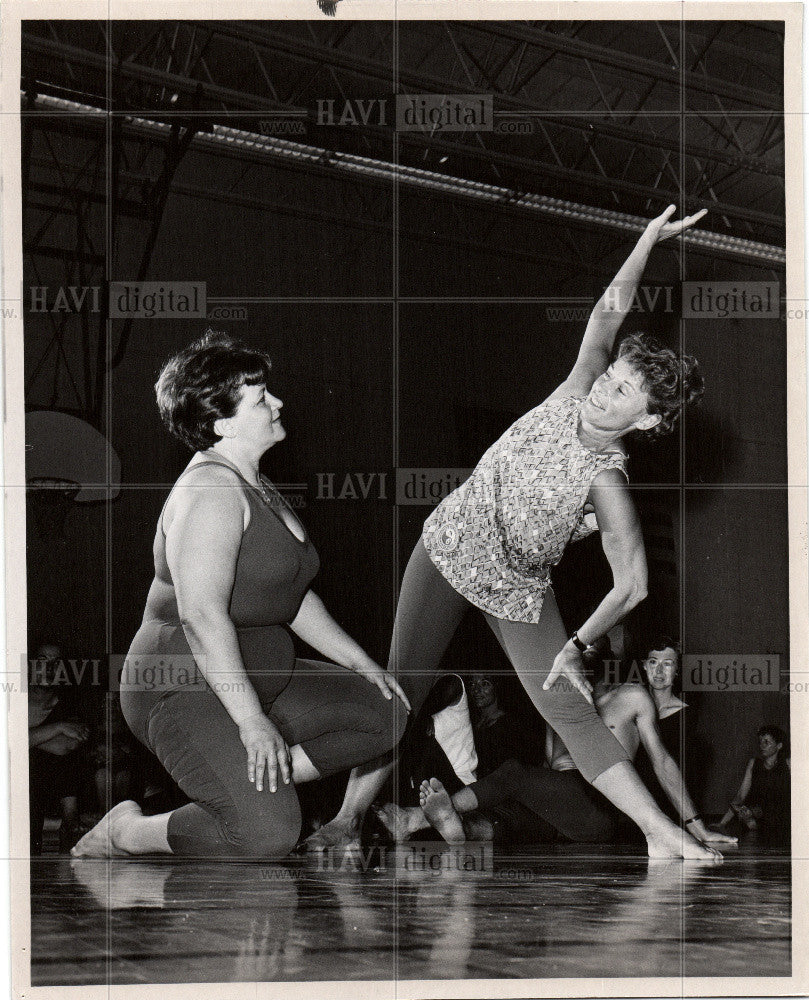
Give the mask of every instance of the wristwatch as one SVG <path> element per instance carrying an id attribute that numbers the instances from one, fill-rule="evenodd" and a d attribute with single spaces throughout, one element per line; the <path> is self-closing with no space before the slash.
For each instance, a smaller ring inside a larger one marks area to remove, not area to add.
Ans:
<path id="1" fill-rule="evenodd" d="M 576 648 L 583 653 L 589 648 L 578 636 L 578 632 L 574 632 L 572 636 L 571 635 L 571 640 Z"/>

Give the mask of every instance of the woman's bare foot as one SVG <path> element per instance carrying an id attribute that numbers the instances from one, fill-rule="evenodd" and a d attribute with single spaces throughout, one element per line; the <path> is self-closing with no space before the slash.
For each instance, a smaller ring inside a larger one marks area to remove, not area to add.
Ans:
<path id="1" fill-rule="evenodd" d="M 687 860 L 707 861 L 717 863 L 722 861 L 722 855 L 714 849 L 701 844 L 686 832 L 680 829 L 673 824 L 658 827 L 646 836 L 649 856 L 651 859 L 680 858 Z"/>
<path id="2" fill-rule="evenodd" d="M 436 777 L 422 782 L 419 791 L 421 808 L 425 816 L 440 835 L 450 844 L 464 843 L 466 839 L 462 822 L 452 803 L 451 799 L 443 785 Z"/>
<path id="3" fill-rule="evenodd" d="M 325 824 L 303 841 L 301 848 L 306 851 L 345 850 L 360 849 L 360 834 L 362 823 L 361 817 L 352 817 L 348 819 L 342 819 L 338 816 L 331 821 Z"/>
<path id="4" fill-rule="evenodd" d="M 126 800 L 113 807 L 91 830 L 86 833 L 70 851 L 72 857 L 94 857 L 99 858 L 125 856 L 131 853 L 127 848 L 128 839 L 127 834 L 134 818 L 143 816 L 140 806 L 132 800 Z"/>
<path id="5" fill-rule="evenodd" d="M 401 843 L 420 830 L 424 829 L 430 825 L 420 807 L 401 807 L 394 803 L 390 802 L 374 808 L 374 813 L 388 831 L 395 843 Z"/>

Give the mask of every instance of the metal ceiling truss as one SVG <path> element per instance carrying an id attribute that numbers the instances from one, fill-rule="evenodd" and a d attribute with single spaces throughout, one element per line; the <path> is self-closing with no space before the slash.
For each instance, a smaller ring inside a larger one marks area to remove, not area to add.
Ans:
<path id="1" fill-rule="evenodd" d="M 547 189 L 548 179 L 582 185 L 618 205 L 626 194 L 639 194 L 663 180 L 663 195 L 688 200 L 689 208 L 707 207 L 719 214 L 730 231 L 775 241 L 783 237 L 783 178 L 781 90 L 761 90 L 707 75 L 706 57 L 719 43 L 716 30 L 702 45 L 689 69 L 678 66 L 680 23 L 655 24 L 664 45 L 660 60 L 644 58 L 534 25 L 493 22 L 401 24 L 407 43 L 396 77 L 403 93 L 438 93 L 481 88 L 493 93 L 500 113 L 522 113 L 536 122 L 537 140 L 517 166 L 535 190 Z M 133 38 L 118 38 L 119 52 L 112 51 L 114 104 L 116 108 L 180 113 L 190 100 L 222 115 L 248 111 L 309 115 L 317 94 L 356 95 L 359 80 L 387 95 L 393 87 L 391 27 L 374 23 L 370 57 L 365 23 L 281 25 L 234 22 L 188 22 L 142 27 L 140 43 L 133 48 Z M 512 148 L 502 137 L 478 132 L 472 137 L 457 133 L 443 141 L 488 169 L 490 180 L 500 182 Z M 718 110 L 688 117 L 685 130 L 665 121 L 665 112 L 647 103 L 656 81 L 678 87 L 684 82 L 685 103 L 693 93 L 704 95 Z M 107 51 L 76 47 L 65 40 L 25 34 L 24 47 L 35 57 L 61 58 L 98 74 L 106 69 Z M 565 66 L 558 87 L 576 93 L 569 101 L 576 114 L 554 114 L 548 102 L 548 65 L 564 56 Z M 616 179 L 615 161 L 625 164 L 639 146 L 647 155 L 634 159 L 632 173 L 642 168 L 646 178 Z M 440 149 L 438 137 L 406 132 L 402 146 Z M 580 81 L 589 81 L 598 97 L 592 108 L 583 106 Z M 674 179 L 665 165 L 666 150 L 684 154 Z M 763 197 L 750 197 L 750 182 L 760 183 L 760 174 L 771 178 Z M 724 101 L 742 105 L 735 122 Z M 754 203 L 763 207 L 753 220 L 744 206 Z M 444 72 L 429 74 L 424 66 L 439 61 Z M 233 88 L 234 64 L 239 67 L 239 89 Z M 745 116 L 745 137 L 739 136 L 739 116 Z M 719 198 L 718 183 L 735 197 Z M 756 233 L 750 222 L 762 223 L 767 231 Z M 367 147 L 373 127 L 361 131 Z M 630 93 L 641 93 L 631 105 L 626 102 Z M 60 27 L 69 36 L 69 21 Z M 716 174 L 720 164 L 730 169 Z"/>
<path id="2" fill-rule="evenodd" d="M 515 215 L 532 215 L 592 228 L 594 241 L 607 230 L 633 232 L 668 199 L 690 210 L 710 208 L 710 226 L 685 235 L 692 247 L 778 269 L 784 264 L 784 189 L 781 39 L 777 28 L 759 27 L 768 43 L 751 50 L 749 38 L 707 21 L 686 32 L 680 22 L 646 22 L 641 46 L 630 23 L 546 22 L 401 22 L 396 29 L 399 66 L 393 67 L 394 27 L 390 22 L 28 22 L 23 29 L 23 158 L 26 266 L 39 285 L 58 266 L 65 285 L 103 284 L 120 218 L 139 220 L 143 241 L 137 276 L 146 276 L 169 192 L 379 231 L 390 231 L 390 192 L 393 181 L 434 201 L 443 223 L 435 227 L 413 212 L 400 229 L 403 236 L 464 249 L 494 243 L 501 254 L 553 265 L 563 281 L 571 277 L 577 244 L 564 225 L 570 256 L 510 246 L 496 234 Z M 407 132 L 369 123 L 354 131 L 314 124 L 317 99 L 391 98 L 393 94 L 492 93 L 498 118 L 531 122 L 530 134 Z M 42 355 L 26 369 L 41 393 L 47 358 L 64 361 L 65 373 L 53 373 L 52 399 L 58 395 L 60 377 L 88 419 L 99 425 L 106 367 L 122 358 L 130 330 L 124 327 L 114 348 L 108 342 L 107 312 L 49 315 L 51 334 Z M 268 199 L 251 194 L 245 176 L 268 159 L 286 168 L 329 177 L 340 189 L 333 210 L 325 210 L 319 192 L 299 184 Z M 190 148 L 244 161 L 244 168 L 226 192 L 176 182 L 176 168 Z M 305 122 L 309 139 L 298 143 L 260 133 L 257 118 Z M 77 337 L 85 347 L 82 372 L 68 370 L 66 341 Z M 53 143 L 63 131 L 81 138 L 67 158 Z M 477 203 L 474 216 L 461 203 Z"/>
<path id="3" fill-rule="evenodd" d="M 141 140 L 128 149 L 123 135 L 124 119 L 104 116 L 99 128 L 86 129 L 87 120 L 73 117 L 55 121 L 36 114 L 23 114 L 23 188 L 26 193 L 23 218 L 25 287 L 51 288 L 55 279 L 53 261 L 61 261 L 61 289 L 105 288 L 119 221 L 123 214 L 144 224 L 144 238 L 135 280 L 145 279 L 176 170 L 192 140 L 195 130 L 174 122 L 161 145 L 144 147 Z M 51 374 L 50 406 L 60 398 L 64 379 L 71 388 L 70 407 L 100 429 L 103 421 L 103 396 L 106 377 L 122 360 L 131 329 L 131 320 L 122 322 L 115 347 L 110 346 L 108 331 L 108 295 L 98 295 L 99 311 L 43 309 L 53 333 L 36 359 L 28 361 L 25 397 L 27 402 L 41 379 Z M 139 173 L 137 189 L 121 190 L 130 157 L 140 159 L 142 168 L 147 158 L 160 157 L 151 174 Z M 66 133 L 88 147 L 84 160 L 74 164 L 53 142 L 54 137 Z M 71 371 L 66 344 L 76 337 L 82 342 L 82 374 Z M 25 108 L 40 107 L 35 96 L 29 93 L 25 98 Z M 54 357 L 57 364 L 46 365 Z"/>
<path id="4" fill-rule="evenodd" d="M 195 146 L 217 152 L 232 151 L 235 155 L 263 156 L 303 169 L 361 178 L 374 183 L 392 182 L 441 192 L 447 195 L 495 205 L 506 211 L 523 210 L 580 223 L 639 233 L 645 225 L 645 218 L 622 212 L 459 178 L 425 169 L 289 141 L 245 130 L 214 124 L 211 128 L 194 132 L 191 140 Z M 683 237 L 686 244 L 737 257 L 778 265 L 784 262 L 783 250 L 779 247 L 700 229 L 687 232 Z M 158 138 L 172 135 L 179 125 L 138 117 L 120 116 L 111 116 L 129 131 Z M 44 95 L 37 100 L 37 106 L 57 112 L 93 117 L 94 109 Z M 633 185 L 621 186 L 639 190 L 644 195 L 659 197 L 657 190 Z M 760 213 L 745 209 L 744 217 L 757 219 Z M 95 111 L 95 117 L 105 117 L 102 112 Z"/>

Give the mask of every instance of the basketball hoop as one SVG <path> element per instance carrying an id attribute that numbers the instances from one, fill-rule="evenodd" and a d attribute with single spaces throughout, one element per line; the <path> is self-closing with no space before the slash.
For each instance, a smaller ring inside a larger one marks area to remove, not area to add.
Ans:
<path id="1" fill-rule="evenodd" d="M 36 410 L 27 412 L 25 420 L 26 460 L 26 480 L 29 485 L 39 489 L 52 491 L 80 503 L 114 499 L 120 491 L 121 462 L 116 452 L 104 435 L 80 418 L 62 412 L 49 410 Z"/>

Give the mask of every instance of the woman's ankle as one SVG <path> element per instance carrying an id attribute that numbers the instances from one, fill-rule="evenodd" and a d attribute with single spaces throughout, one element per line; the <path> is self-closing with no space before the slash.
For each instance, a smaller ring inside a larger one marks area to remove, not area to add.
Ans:
<path id="1" fill-rule="evenodd" d="M 647 839 L 651 837 L 668 836 L 673 834 L 678 835 L 681 833 L 681 828 L 661 812 L 658 816 L 651 817 L 648 822 L 647 828 L 640 826 Z"/>
<path id="2" fill-rule="evenodd" d="M 335 817 L 330 821 L 329 825 L 343 828 L 352 833 L 358 833 L 362 825 L 364 817 L 364 811 L 360 813 L 352 811 L 344 811 L 341 809 Z"/>

